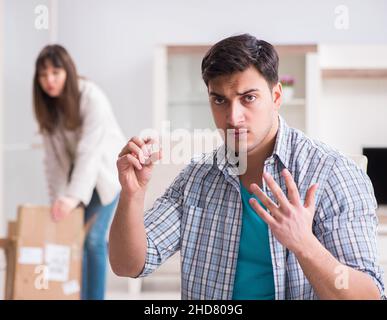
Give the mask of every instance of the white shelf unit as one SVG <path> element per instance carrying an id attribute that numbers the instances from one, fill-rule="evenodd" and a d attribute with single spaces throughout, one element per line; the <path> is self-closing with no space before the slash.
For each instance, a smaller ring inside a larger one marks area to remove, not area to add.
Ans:
<path id="1" fill-rule="evenodd" d="M 387 145 L 385 124 L 387 105 L 387 45 L 335 45 L 321 44 L 319 48 L 321 75 L 321 122 L 325 124 L 321 131 L 321 139 L 348 153 L 358 154 L 362 152 L 362 147 L 383 147 Z M 378 206 L 379 223 L 377 240 L 379 249 L 379 259 L 384 272 L 384 277 L 387 281 L 387 205 Z"/>
<path id="2" fill-rule="evenodd" d="M 387 131 L 385 124 L 387 113 L 387 45 L 344 45 L 322 44 L 319 47 L 319 55 L 321 74 L 321 98 L 320 121 L 322 125 L 320 139 L 346 153 L 358 154 L 362 152 L 362 147 L 385 147 L 387 143 L 386 139 Z"/>

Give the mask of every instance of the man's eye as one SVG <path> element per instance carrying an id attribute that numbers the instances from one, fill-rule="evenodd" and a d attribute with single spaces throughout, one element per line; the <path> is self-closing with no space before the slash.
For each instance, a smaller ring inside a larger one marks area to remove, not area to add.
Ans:
<path id="1" fill-rule="evenodd" d="M 244 100 L 247 102 L 252 102 L 256 100 L 256 97 L 253 95 L 246 95 L 245 97 L 244 95 Z"/>
<path id="2" fill-rule="evenodd" d="M 215 104 L 219 105 L 224 103 L 226 101 L 222 98 L 215 98 L 214 101 Z"/>

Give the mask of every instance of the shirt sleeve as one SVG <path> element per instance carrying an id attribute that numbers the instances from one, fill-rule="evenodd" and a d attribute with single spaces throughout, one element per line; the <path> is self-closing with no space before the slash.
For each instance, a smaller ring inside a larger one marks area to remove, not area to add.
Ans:
<path id="1" fill-rule="evenodd" d="M 372 184 L 366 173 L 351 161 L 343 158 L 338 158 L 335 162 L 322 194 L 316 213 L 317 217 L 314 229 L 316 236 L 325 247 L 342 263 L 352 268 L 363 272 L 369 275 L 373 280 L 380 292 L 381 298 L 385 298 L 384 291 L 383 272 L 378 260 L 379 259 L 377 245 L 377 226 L 378 222 L 376 213 L 377 203 L 375 198 Z"/>
<path id="2" fill-rule="evenodd" d="M 147 236 L 147 251 L 145 263 L 143 270 L 137 277 L 144 277 L 150 274 L 160 266 L 165 261 L 180 249 L 180 233 L 181 219 L 183 208 L 183 202 L 186 172 L 188 167 L 184 168 L 167 189 L 164 194 L 155 201 L 153 207 L 145 212 L 144 223 Z"/>
<path id="3" fill-rule="evenodd" d="M 44 149 L 44 162 L 45 174 L 47 182 L 49 194 L 50 202 L 53 203 L 57 197 L 61 196 L 65 191 L 67 184 L 67 179 L 68 179 L 66 170 L 60 162 L 59 155 L 60 151 L 55 149 L 53 140 L 53 136 L 49 136 L 48 134 L 42 134 L 43 143 Z"/>

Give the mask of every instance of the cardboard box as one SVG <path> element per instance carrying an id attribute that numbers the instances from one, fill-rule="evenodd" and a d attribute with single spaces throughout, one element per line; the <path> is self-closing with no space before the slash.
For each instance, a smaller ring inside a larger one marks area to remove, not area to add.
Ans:
<path id="1" fill-rule="evenodd" d="M 7 239 L 4 239 L 5 243 L 6 257 L 7 262 L 6 269 L 5 293 L 5 299 L 11 299 L 13 290 L 13 283 L 15 267 L 16 257 L 15 258 L 16 250 L 15 246 L 16 242 L 16 222 L 8 222 L 8 226 Z"/>
<path id="2" fill-rule="evenodd" d="M 8 239 L 2 239 L 1 244 L 6 250 L 7 264 L 5 295 L 5 299 L 80 299 L 82 268 L 83 242 L 85 235 L 83 209 L 77 208 L 66 218 L 58 222 L 52 220 L 49 207 L 25 205 L 19 207 L 17 221 L 8 225 Z"/>

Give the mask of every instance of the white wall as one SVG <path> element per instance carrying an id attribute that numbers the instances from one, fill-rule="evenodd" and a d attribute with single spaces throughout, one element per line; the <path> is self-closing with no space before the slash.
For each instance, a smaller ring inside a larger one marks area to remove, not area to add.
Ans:
<path id="1" fill-rule="evenodd" d="M 4 213 L 9 218 L 14 218 L 16 214 L 16 206 L 23 202 L 47 203 L 47 189 L 43 178 L 42 157 L 42 150 L 30 150 L 29 145 L 34 141 L 40 141 L 32 111 L 32 81 L 35 60 L 41 48 L 49 41 L 50 35 L 49 30 L 36 30 L 35 25 L 35 9 L 37 5 L 49 5 L 49 0 L 4 0 L 4 7 L 4 114 L 4 180 Z"/>
<path id="2" fill-rule="evenodd" d="M 3 200 L 4 202 L 3 195 L 3 123 L 4 107 L 3 78 L 4 74 L 3 69 L 3 62 L 4 48 L 3 44 L 4 28 L 4 1 L 0 0 L 0 237 L 2 237 L 4 233 L 4 205 Z"/>
<path id="3" fill-rule="evenodd" d="M 4 221 L 5 223 L 5 215 L 3 209 L 4 208 L 3 203 L 3 129 L 3 109 L 4 111 L 3 100 L 4 97 L 3 92 L 3 58 L 4 48 L 3 44 L 4 26 L 4 1 L 0 0 L 0 238 L 3 238 L 5 234 Z M 0 299 L 3 299 L 4 295 L 4 291 L 3 289 L 5 281 L 5 271 L 6 265 L 5 258 L 5 254 L 4 250 L 0 250 Z"/>
<path id="4" fill-rule="evenodd" d="M 387 43 L 387 21 L 387 1 L 379 0 L 366 1 L 359 0 L 338 2 L 334 0 L 316 2 L 307 0 L 296 1 L 218 0 L 207 1 L 201 0 L 146 0 L 142 1 L 122 0 L 58 0 L 58 29 L 56 33 L 60 43 L 66 46 L 75 59 L 79 72 L 100 84 L 109 95 L 120 124 L 128 137 L 152 125 L 152 70 L 154 48 L 158 44 L 191 44 L 212 43 L 226 36 L 243 32 L 248 32 L 274 43 L 335 43 L 372 44 Z M 8 149 L 5 154 L 5 212 L 10 217 L 14 216 L 16 205 L 22 202 L 46 203 L 47 199 L 42 164 L 42 155 L 40 151 L 15 151 L 16 147 L 25 145 L 38 138 L 32 113 L 31 88 L 34 61 L 38 52 L 50 40 L 50 32 L 34 29 L 34 7 L 39 4 L 50 4 L 49 0 L 5 0 L 4 76 L 5 80 L 4 93 L 5 100 L 4 127 L 4 139 Z M 334 10 L 338 4 L 348 5 L 350 20 L 349 30 L 337 30 L 334 26 L 335 17 Z M 376 120 L 387 117 L 381 106 Z M 325 136 L 329 142 L 335 141 L 328 131 Z M 326 113 L 324 117 L 330 119 L 330 113 Z"/>
<path id="5" fill-rule="evenodd" d="M 135 134 L 141 129 L 152 124 L 151 110 L 152 100 L 151 89 L 153 48 L 158 44 L 189 44 L 212 43 L 222 38 L 236 33 L 247 32 L 276 43 L 335 43 L 387 43 L 387 33 L 379 31 L 387 29 L 387 2 L 378 0 L 370 1 L 311 1 L 307 0 L 295 1 L 220 0 L 205 1 L 184 0 L 146 1 L 118 0 L 114 1 L 98 0 L 68 0 L 59 2 L 59 39 L 73 54 L 81 72 L 101 84 L 109 94 L 124 129 L 128 136 Z M 335 30 L 334 25 L 334 8 L 339 4 L 347 4 L 350 15 L 349 30 Z"/>

